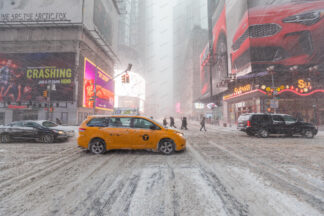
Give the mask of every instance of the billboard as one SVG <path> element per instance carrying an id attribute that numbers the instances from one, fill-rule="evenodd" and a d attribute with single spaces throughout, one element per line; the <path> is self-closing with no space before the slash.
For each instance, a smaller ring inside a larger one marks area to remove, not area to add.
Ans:
<path id="1" fill-rule="evenodd" d="M 86 58 L 84 60 L 84 72 L 83 95 L 83 107 L 88 108 L 93 108 L 94 103 L 93 98 L 94 100 L 94 88 L 96 88 L 96 97 L 95 105 L 97 109 L 112 111 L 114 107 L 114 82 L 111 76 L 98 67 L 92 62 Z"/>
<path id="2" fill-rule="evenodd" d="M 226 0 L 220 0 L 218 1 L 214 1 L 212 6 L 214 11 L 212 18 L 212 40 L 213 44 L 211 45 L 213 50 L 213 57 L 210 56 L 209 49 L 209 43 L 205 48 L 201 54 L 200 59 L 201 68 L 200 66 L 201 85 L 201 94 L 203 98 L 210 95 L 210 75 L 209 68 L 211 64 L 212 77 L 213 95 L 216 95 L 226 90 L 224 83 L 225 78 L 228 76 L 228 47 L 227 43 L 226 6 Z"/>
<path id="3" fill-rule="evenodd" d="M 41 0 L 0 0 L 0 24 L 6 23 L 15 24 L 20 24 L 25 23 L 29 24 L 52 23 L 82 23 L 82 1 L 80 0 Z"/>
<path id="4" fill-rule="evenodd" d="M 45 101 L 48 99 L 43 95 L 43 91 L 46 91 L 51 84 L 52 88 L 50 97 L 51 101 L 73 101 L 74 77 L 74 69 L 75 53 L 29 53 L 27 54 L 0 54 L 0 102 L 15 102 L 38 101 Z"/>
<path id="5" fill-rule="evenodd" d="M 258 73 L 265 72 L 269 66 L 274 66 L 274 70 L 280 72 L 290 72 L 293 70 L 300 72 L 311 70 L 314 66 L 320 70 L 324 70 L 324 16 L 323 12 L 324 8 L 324 0 L 319 0 L 248 0 L 246 10 L 239 13 L 240 14 L 245 13 L 237 25 L 232 25 L 235 31 L 231 38 L 233 45 L 231 46 L 232 66 L 232 72 L 242 77 L 248 73 Z M 233 17 L 228 14 L 227 17 Z"/>
<path id="6" fill-rule="evenodd" d="M 103 4 L 102 0 L 98 0 L 94 1 L 94 10 L 95 12 L 93 16 L 93 22 L 95 26 L 98 31 L 102 36 L 106 42 L 112 44 L 113 37 L 113 33 L 114 29 L 113 28 L 113 24 L 111 16 L 111 12 L 113 7 L 110 1 L 106 1 L 106 4 L 109 9 L 109 10 L 106 9 L 105 4 Z"/>

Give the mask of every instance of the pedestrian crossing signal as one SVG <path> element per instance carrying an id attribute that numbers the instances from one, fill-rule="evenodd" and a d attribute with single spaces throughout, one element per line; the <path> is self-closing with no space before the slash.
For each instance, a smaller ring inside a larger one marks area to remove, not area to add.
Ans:
<path id="1" fill-rule="evenodd" d="M 43 97 L 47 98 L 48 97 L 48 93 L 47 90 L 44 90 L 43 93 Z"/>
<path id="2" fill-rule="evenodd" d="M 128 83 L 129 83 L 130 79 L 129 81 L 129 74 L 125 74 L 125 82 Z"/>

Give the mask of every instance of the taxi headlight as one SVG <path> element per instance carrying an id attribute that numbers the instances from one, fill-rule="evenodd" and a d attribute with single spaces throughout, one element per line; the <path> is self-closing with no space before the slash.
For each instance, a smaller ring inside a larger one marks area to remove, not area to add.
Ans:
<path id="1" fill-rule="evenodd" d="M 176 133 L 176 134 L 182 137 L 184 136 L 184 134 L 179 132 Z"/>

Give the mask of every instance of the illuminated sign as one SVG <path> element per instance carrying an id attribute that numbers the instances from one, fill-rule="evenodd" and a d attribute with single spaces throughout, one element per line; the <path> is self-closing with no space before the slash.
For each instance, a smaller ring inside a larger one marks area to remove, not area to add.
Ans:
<path id="1" fill-rule="evenodd" d="M 244 86 L 241 86 L 237 88 L 234 89 L 234 94 L 240 94 L 246 92 L 251 91 L 251 86 L 252 85 L 248 84 Z"/>
<path id="2" fill-rule="evenodd" d="M 309 88 L 311 87 L 311 83 L 306 81 L 302 79 L 301 79 L 299 80 L 298 81 L 298 88 L 302 89 Z"/>
<path id="3" fill-rule="evenodd" d="M 204 109 L 205 107 L 206 106 L 202 103 L 196 103 L 194 105 L 196 110 L 197 109 Z"/>
<path id="4" fill-rule="evenodd" d="M 4 89 L 1 91 L 0 102 L 6 101 L 11 102 L 19 102 L 36 101 L 40 102 L 45 101 L 49 98 L 53 101 L 74 101 L 74 67 L 75 53 L 35 53 L 14 53 L 0 54 L 0 88 Z M 43 94 L 45 90 L 46 92 L 51 84 L 52 93 L 45 97 Z"/>
<path id="5" fill-rule="evenodd" d="M 83 97 L 83 107 L 88 108 L 93 108 L 94 100 L 94 86 L 96 86 L 96 99 L 95 104 L 97 109 L 112 111 L 114 107 L 114 82 L 111 76 L 102 70 L 89 60 L 90 59 L 84 58 L 84 74 Z"/>
<path id="6" fill-rule="evenodd" d="M 252 87 L 251 84 L 248 84 L 244 86 L 241 86 L 234 88 L 234 92 L 231 94 L 225 95 L 223 98 L 223 100 L 227 100 L 235 96 L 236 96 L 252 91 Z"/>
<path id="7" fill-rule="evenodd" d="M 261 88 L 261 90 L 265 90 L 266 94 L 268 95 L 279 94 L 283 92 L 288 91 L 298 94 L 303 94 L 311 92 L 313 88 L 310 81 L 306 81 L 303 79 L 299 79 L 297 82 L 297 86 L 291 85 L 282 85 L 278 87 L 273 88 L 271 87 L 267 87 L 266 85 L 262 85 Z"/>

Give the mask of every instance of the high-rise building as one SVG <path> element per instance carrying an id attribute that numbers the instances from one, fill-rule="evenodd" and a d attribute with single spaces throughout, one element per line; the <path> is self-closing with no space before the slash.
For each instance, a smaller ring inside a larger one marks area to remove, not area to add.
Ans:
<path id="1" fill-rule="evenodd" d="M 173 68 L 174 88 L 173 111 L 178 113 L 180 115 L 192 116 L 194 111 L 194 101 L 199 98 L 200 81 L 198 83 L 200 72 L 200 58 L 199 58 L 201 51 L 208 41 L 207 26 L 207 1 L 201 0 L 178 0 L 173 9 Z"/>
<path id="2" fill-rule="evenodd" d="M 32 119 L 45 119 L 54 120 L 58 117 L 64 124 L 77 124 L 84 120 L 91 113 L 111 113 L 114 105 L 114 83 L 111 79 L 114 72 L 114 67 L 118 60 L 117 51 L 118 21 L 120 13 L 117 0 L 91 0 L 87 1 L 77 0 L 58 0 L 54 1 L 36 0 L 25 1 L 19 0 L 1 1 L 0 8 L 0 112 L 0 124 L 6 123 L 17 120 Z M 97 88 L 96 95 L 94 93 Z"/>

